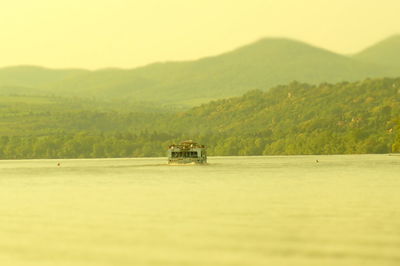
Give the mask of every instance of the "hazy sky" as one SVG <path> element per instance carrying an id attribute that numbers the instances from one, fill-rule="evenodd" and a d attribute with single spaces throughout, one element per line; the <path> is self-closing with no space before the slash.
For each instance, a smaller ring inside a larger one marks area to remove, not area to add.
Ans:
<path id="1" fill-rule="evenodd" d="M 0 0 L 0 66 L 29 64 L 60 68 L 65 67 L 99 68 L 108 67 L 118 67 L 129 68 L 157 61 L 195 59 L 200 57 L 222 53 L 264 37 L 286 37 L 301 40 L 339 53 L 353 53 L 391 35 L 400 33 L 400 0 L 162 0 Z"/>

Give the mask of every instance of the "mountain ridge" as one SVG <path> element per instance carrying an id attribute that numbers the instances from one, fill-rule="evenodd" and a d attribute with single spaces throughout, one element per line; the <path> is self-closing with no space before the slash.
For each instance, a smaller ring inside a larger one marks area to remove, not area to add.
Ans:
<path id="1" fill-rule="evenodd" d="M 21 91 L 27 94 L 61 94 L 70 96 L 131 99 L 133 101 L 146 101 L 195 105 L 216 99 L 241 95 L 247 91 L 254 89 L 264 89 L 294 81 L 305 82 L 315 84 L 326 82 L 352 81 L 369 78 L 400 75 L 400 71 L 392 67 L 388 67 L 379 62 L 373 62 L 362 59 L 360 55 L 348 56 L 339 54 L 298 41 L 285 38 L 265 38 L 222 54 L 189 61 L 180 61 L 160 62 L 130 69 L 108 68 L 93 71 L 81 69 L 64 69 L 58 70 L 36 67 L 29 73 L 24 75 L 19 68 L 0 68 L 0 93 L 10 93 L 9 87 L 18 87 L 27 88 Z M 35 72 L 39 73 L 37 78 L 32 76 Z M 12 78 L 14 74 L 16 82 L 12 83 Z M 43 74 L 48 71 L 48 78 Z"/>
<path id="2" fill-rule="evenodd" d="M 369 47 L 354 55 L 353 57 L 361 61 L 378 64 L 383 66 L 395 68 L 400 68 L 400 34 L 392 36 L 377 43 Z"/>

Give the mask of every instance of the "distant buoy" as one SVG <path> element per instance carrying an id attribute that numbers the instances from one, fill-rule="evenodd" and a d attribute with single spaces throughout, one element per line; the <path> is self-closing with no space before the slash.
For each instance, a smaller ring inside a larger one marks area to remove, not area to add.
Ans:
<path id="1" fill-rule="evenodd" d="M 58 161 L 57 166 L 61 166 L 61 163 L 59 162 Z"/>
<path id="2" fill-rule="evenodd" d="M 319 160 L 316 160 L 316 163 L 319 163 Z"/>

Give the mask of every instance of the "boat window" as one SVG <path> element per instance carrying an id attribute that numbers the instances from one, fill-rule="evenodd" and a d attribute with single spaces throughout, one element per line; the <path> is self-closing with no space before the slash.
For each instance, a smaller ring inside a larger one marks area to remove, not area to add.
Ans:
<path id="1" fill-rule="evenodd" d="M 202 156 L 203 155 L 201 151 L 197 152 L 197 151 L 183 151 L 179 152 L 171 152 L 171 157 L 174 158 L 198 158 Z"/>

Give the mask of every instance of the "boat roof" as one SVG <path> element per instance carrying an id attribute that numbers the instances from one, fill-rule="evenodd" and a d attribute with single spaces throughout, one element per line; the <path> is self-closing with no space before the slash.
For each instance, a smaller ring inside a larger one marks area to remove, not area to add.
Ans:
<path id="1" fill-rule="evenodd" d="M 204 145 L 199 144 L 191 140 L 188 140 L 184 141 L 179 144 L 172 144 L 168 147 L 171 149 L 177 148 L 182 149 L 200 148 L 206 148 L 206 146 Z"/>

